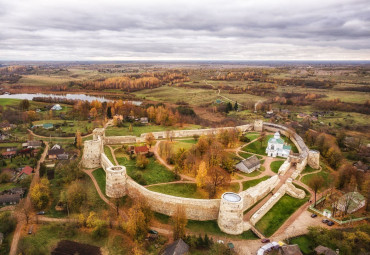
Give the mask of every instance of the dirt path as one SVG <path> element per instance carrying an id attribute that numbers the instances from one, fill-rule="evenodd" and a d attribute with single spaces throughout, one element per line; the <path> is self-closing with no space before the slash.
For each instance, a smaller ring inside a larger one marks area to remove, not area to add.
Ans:
<path id="1" fill-rule="evenodd" d="M 111 152 L 114 162 L 116 166 L 119 165 L 119 164 L 116 158 L 115 154 L 115 150 L 109 145 L 107 145 Z"/>
<path id="2" fill-rule="evenodd" d="M 320 168 L 318 170 L 311 172 L 303 174 L 300 174 L 299 180 L 300 182 L 302 178 L 307 175 L 314 174 L 318 173 L 322 171 L 322 167 L 320 165 Z"/>
<path id="3" fill-rule="evenodd" d="M 17 214 L 16 213 L 17 220 L 18 222 L 13 237 L 9 254 L 12 255 L 16 255 L 17 250 L 19 241 L 21 234 L 21 232 L 24 227 L 26 222 L 25 221 L 24 216 L 19 213 Z M 39 174 L 40 165 L 45 159 L 48 152 L 49 147 L 48 143 L 44 141 L 45 145 L 44 151 L 41 156 L 34 171 L 35 172 L 30 185 L 30 189 L 38 182 L 40 177 Z M 24 208 L 31 208 L 30 192 L 28 192 L 27 196 L 25 199 Z M 22 208 L 18 208 L 18 213 L 19 211 L 23 209 Z"/>

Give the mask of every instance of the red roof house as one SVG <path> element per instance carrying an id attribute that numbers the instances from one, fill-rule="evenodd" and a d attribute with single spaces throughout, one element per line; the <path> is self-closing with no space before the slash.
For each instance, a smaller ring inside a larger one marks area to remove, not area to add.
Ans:
<path id="1" fill-rule="evenodd" d="M 147 146 L 138 146 L 134 148 L 135 153 L 138 154 L 146 154 L 150 151 L 149 150 Z"/>
<path id="2" fill-rule="evenodd" d="M 33 168 L 32 168 L 29 166 L 25 166 L 22 170 L 20 174 L 22 175 L 23 174 L 29 175 L 32 174 Z"/>

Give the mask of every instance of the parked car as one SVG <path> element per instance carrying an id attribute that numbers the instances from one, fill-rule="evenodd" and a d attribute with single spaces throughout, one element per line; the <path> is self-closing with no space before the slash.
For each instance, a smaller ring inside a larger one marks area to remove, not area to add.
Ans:
<path id="1" fill-rule="evenodd" d="M 311 216 L 311 218 L 316 218 L 317 216 L 318 215 L 313 213 Z"/>
<path id="2" fill-rule="evenodd" d="M 33 225 L 31 225 L 28 231 L 28 233 L 29 235 L 33 233 Z"/>
<path id="3" fill-rule="evenodd" d="M 45 211 L 39 211 L 41 212 L 37 212 L 37 215 L 45 215 Z"/>
<path id="4" fill-rule="evenodd" d="M 269 243 L 270 241 L 270 239 L 265 238 L 260 241 L 263 243 Z"/>
<path id="5" fill-rule="evenodd" d="M 224 244 L 224 241 L 222 240 L 218 240 L 217 243 L 222 244 Z"/>
<path id="6" fill-rule="evenodd" d="M 332 221 L 328 221 L 327 224 L 329 226 L 333 226 L 334 224 L 334 222 Z"/>
<path id="7" fill-rule="evenodd" d="M 322 223 L 327 224 L 329 221 L 330 220 L 324 219 L 323 218 Z"/>

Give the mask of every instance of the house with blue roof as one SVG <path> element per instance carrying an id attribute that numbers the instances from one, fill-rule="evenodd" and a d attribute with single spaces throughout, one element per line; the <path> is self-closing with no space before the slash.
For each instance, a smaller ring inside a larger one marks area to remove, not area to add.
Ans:
<path id="1" fill-rule="evenodd" d="M 281 137 L 279 132 L 276 132 L 273 137 L 269 139 L 267 148 L 266 149 L 266 154 L 271 157 L 276 157 L 278 156 L 286 158 L 290 155 L 291 150 L 291 146 L 285 143 L 283 139 Z"/>

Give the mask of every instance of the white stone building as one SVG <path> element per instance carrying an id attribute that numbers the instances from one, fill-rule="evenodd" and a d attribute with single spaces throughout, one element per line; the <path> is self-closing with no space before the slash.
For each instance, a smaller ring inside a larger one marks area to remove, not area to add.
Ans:
<path id="1" fill-rule="evenodd" d="M 278 132 L 277 131 L 274 135 L 274 137 L 269 139 L 267 148 L 266 149 L 266 154 L 271 157 L 275 157 L 279 156 L 281 157 L 288 158 L 289 155 L 291 150 L 291 146 L 285 143 L 283 139 L 280 137 L 280 133 Z"/>

